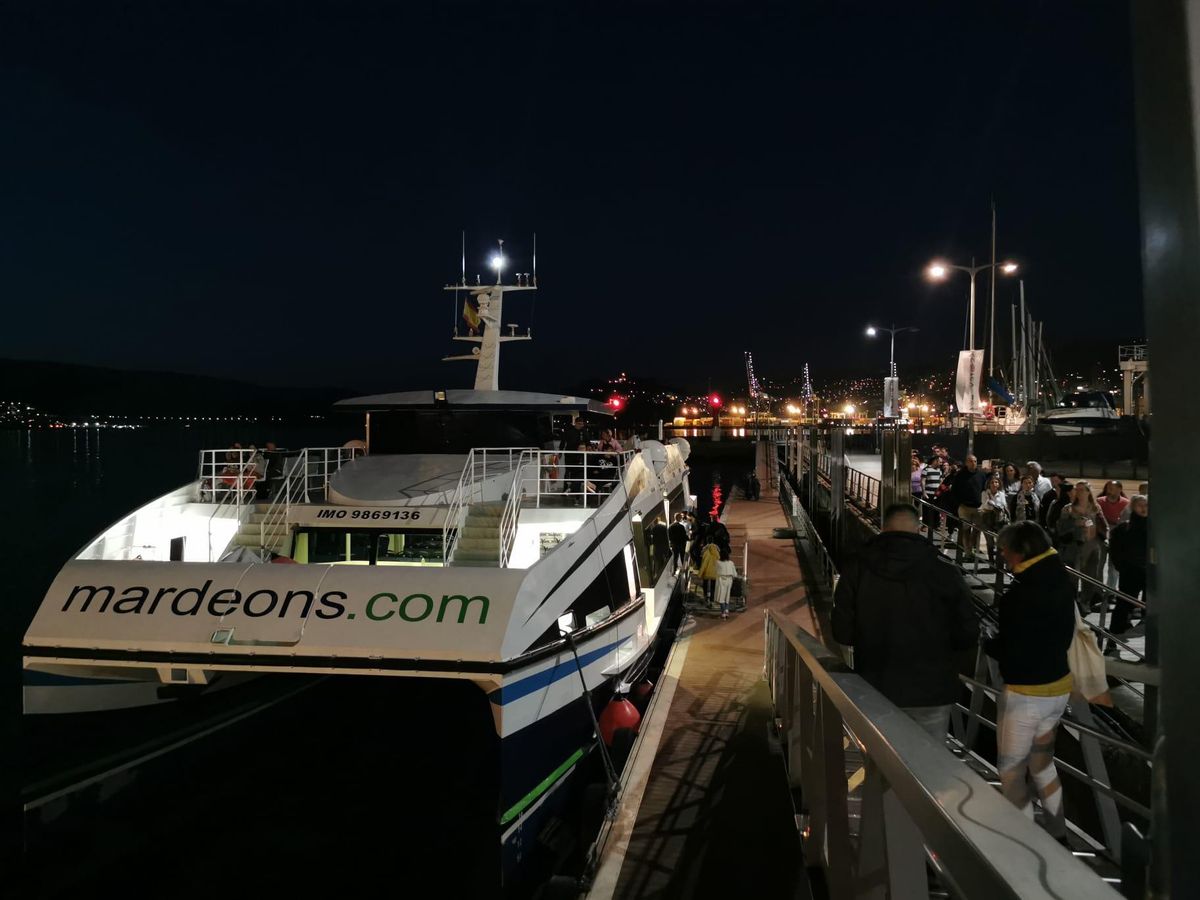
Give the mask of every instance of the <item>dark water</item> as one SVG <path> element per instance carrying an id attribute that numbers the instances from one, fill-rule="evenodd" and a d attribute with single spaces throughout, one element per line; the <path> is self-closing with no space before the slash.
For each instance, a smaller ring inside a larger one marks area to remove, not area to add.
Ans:
<path id="1" fill-rule="evenodd" d="M 479 692 L 470 684 L 345 677 L 325 680 L 246 722 L 160 759 L 112 802 L 33 834 L 28 862 L 56 875 L 25 884 L 22 896 L 64 896 L 88 889 L 146 887 L 157 876 L 160 896 L 207 896 L 212 885 L 234 876 L 250 892 L 335 885 L 349 867 L 374 888 L 413 885 L 408 873 L 442 871 L 450 892 L 481 895 L 494 872 L 494 811 L 479 799 L 494 795 L 496 772 L 479 764 L 493 735 L 489 714 L 462 715 Z M 274 441 L 282 447 L 339 445 L 358 435 L 353 427 L 325 426 L 260 433 L 237 427 L 194 429 L 0 431 L 0 458 L 6 515 L 0 516 L 0 546 L 5 549 L 0 637 L 4 667 L 4 735 L 7 746 L 20 745 L 25 779 L 40 778 L 56 768 L 58 753 L 100 757 L 155 729 L 170 730 L 201 722 L 220 705 L 219 695 L 157 711 L 148 725 L 141 710 L 33 722 L 20 716 L 20 639 L 60 566 L 98 533 L 129 511 L 195 478 L 199 449 Z M 733 486 L 749 469 L 752 445 L 716 445 L 694 440 L 691 483 L 700 514 L 719 513 Z M 282 695 L 315 679 L 280 675 L 274 685 L 263 679 L 234 700 L 249 705 L 267 696 Z M 54 869 L 65 854 L 77 862 L 72 869 Z"/>

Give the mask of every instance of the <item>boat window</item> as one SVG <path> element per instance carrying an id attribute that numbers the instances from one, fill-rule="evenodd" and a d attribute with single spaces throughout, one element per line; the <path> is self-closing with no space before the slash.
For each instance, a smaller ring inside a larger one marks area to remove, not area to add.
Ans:
<path id="1" fill-rule="evenodd" d="M 626 554 L 622 552 L 616 555 L 580 594 L 569 608 L 576 616 L 582 627 L 590 627 L 612 616 L 614 611 L 628 604 L 631 598 Z M 550 644 L 560 639 L 556 621 L 531 645 L 530 650 Z"/>
<path id="2" fill-rule="evenodd" d="M 315 530 L 308 533 L 308 563 L 323 563 L 344 562 L 346 558 L 346 545 L 347 533 L 342 531 L 326 530 Z"/>
<path id="3" fill-rule="evenodd" d="M 535 412 L 445 409 L 441 410 L 385 410 L 372 412 L 369 421 L 371 450 L 372 454 L 462 452 L 475 447 L 525 447 L 540 446 L 549 435 L 549 423 Z"/>
<path id="4" fill-rule="evenodd" d="M 382 532 L 375 530 L 349 530 L 321 528 L 301 529 L 296 533 L 292 557 L 298 563 L 323 563 L 367 565 L 417 565 L 442 563 L 442 534 L 440 530 L 408 530 L 401 532 Z"/>
<path id="5" fill-rule="evenodd" d="M 1074 409 L 1102 409 L 1110 407 L 1107 397 L 1102 394 L 1094 393 L 1083 393 L 1081 394 L 1067 395 L 1063 398 L 1062 407 Z"/>
<path id="6" fill-rule="evenodd" d="M 439 532 L 402 531 L 376 535 L 376 565 L 392 565 L 419 562 L 441 562 L 443 558 L 443 535 Z"/>

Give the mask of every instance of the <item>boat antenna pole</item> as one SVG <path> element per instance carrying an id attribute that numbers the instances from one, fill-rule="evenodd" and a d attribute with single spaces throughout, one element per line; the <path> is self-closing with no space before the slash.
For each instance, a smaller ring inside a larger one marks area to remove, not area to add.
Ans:
<path id="1" fill-rule="evenodd" d="M 536 241 L 536 231 L 533 235 L 532 267 L 532 283 L 535 288 L 537 285 L 537 264 Z"/>
<path id="2" fill-rule="evenodd" d="M 454 307 L 452 311 L 452 324 L 454 337 L 458 335 L 458 319 L 461 307 L 459 303 L 460 295 L 457 285 L 454 296 Z M 460 232 L 461 246 L 461 276 L 459 285 L 465 287 L 466 283 L 465 272 L 465 229 Z"/>
<path id="3" fill-rule="evenodd" d="M 618 781 L 615 768 L 603 739 L 598 721 L 592 703 L 590 691 L 587 686 L 573 635 L 570 631 L 566 631 L 564 635 L 574 659 L 583 690 L 583 698 L 593 725 L 605 771 L 607 781 L 610 789 L 615 786 Z"/>

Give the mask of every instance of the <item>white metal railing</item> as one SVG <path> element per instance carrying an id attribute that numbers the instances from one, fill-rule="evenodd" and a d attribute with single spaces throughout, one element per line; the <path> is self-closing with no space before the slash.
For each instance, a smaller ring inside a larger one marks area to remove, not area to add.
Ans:
<path id="1" fill-rule="evenodd" d="M 513 472 L 500 520 L 499 531 L 499 549 L 498 558 L 500 567 L 506 567 L 515 541 L 520 508 L 526 493 L 524 478 L 526 467 L 537 464 L 539 451 L 529 450 L 522 453 Z"/>
<path id="2" fill-rule="evenodd" d="M 473 489 L 472 481 L 474 469 L 474 448 L 469 453 L 458 483 L 451 498 L 443 526 L 443 560 L 448 566 L 458 542 L 462 524 L 460 520 L 469 501 L 468 496 Z"/>
<path id="3" fill-rule="evenodd" d="M 511 508 L 510 531 L 506 532 L 502 520 L 500 556 L 502 566 L 506 557 L 504 542 L 514 539 L 519 506 L 579 506 L 595 509 L 622 484 L 626 468 L 636 451 L 613 450 L 565 451 L 515 448 L 474 448 L 469 452 L 457 485 L 451 495 L 443 528 L 443 553 L 447 564 L 452 560 L 469 506 L 474 503 L 504 501 L 506 514 Z"/>
<path id="4" fill-rule="evenodd" d="M 305 502 L 323 501 L 328 499 L 328 487 L 330 478 L 344 465 L 356 458 L 365 454 L 365 449 L 360 447 L 320 447 L 318 448 L 306 448 L 302 451 L 305 460 L 303 469 L 304 481 L 304 496 Z"/>
<path id="5" fill-rule="evenodd" d="M 291 505 L 303 501 L 307 495 L 308 476 L 307 478 L 308 450 L 302 450 L 298 455 L 284 457 L 282 477 L 279 484 L 274 487 L 274 494 L 260 524 L 260 549 L 273 549 L 288 530 L 288 515 Z"/>
<path id="6" fill-rule="evenodd" d="M 1119 345 L 1119 361 L 1144 361 L 1148 360 L 1148 344 L 1136 344 L 1132 345 Z"/>
<path id="7" fill-rule="evenodd" d="M 775 610 L 765 616 L 765 676 L 773 703 L 789 782 L 799 789 L 800 848 L 806 865 L 823 867 L 831 897 L 866 897 L 883 885 L 891 897 L 930 897 L 926 863 L 932 865 L 951 896 L 1062 900 L 1118 896 L 1114 890 L 967 766 L 950 755 L 945 746 L 844 665 L 840 658 Z M 847 780 L 847 772 L 857 769 L 865 777 Z M 1028 877 L 1032 858 L 1038 869 L 1038 877 Z"/>
<path id="8" fill-rule="evenodd" d="M 242 507 L 253 502 L 257 492 L 255 486 L 265 475 L 266 464 L 262 453 L 254 449 L 233 448 L 201 450 L 199 454 L 198 490 L 200 502 L 213 502 L 223 505 L 228 501 L 233 503 L 240 513 Z"/>

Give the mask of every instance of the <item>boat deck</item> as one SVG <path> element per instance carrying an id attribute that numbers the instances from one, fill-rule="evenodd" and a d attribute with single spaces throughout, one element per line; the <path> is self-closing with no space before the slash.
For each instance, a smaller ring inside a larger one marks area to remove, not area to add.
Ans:
<path id="1" fill-rule="evenodd" d="M 782 758 L 773 736 L 771 702 L 763 676 L 763 614 L 768 608 L 780 611 L 816 634 L 818 627 L 792 541 L 773 538 L 773 529 L 788 526 L 775 493 L 764 490 L 760 501 L 730 500 L 723 517 L 735 543 L 742 532 L 749 544 L 750 587 L 747 610 L 725 621 L 709 617 L 691 622 L 661 688 L 673 688 L 674 695 L 661 724 L 651 719 L 642 727 L 661 730 L 655 752 L 642 754 L 631 764 L 646 771 L 630 773 L 630 785 L 645 784 L 640 799 L 629 797 L 628 810 L 589 896 L 595 898 L 732 897 L 745 892 L 750 871 L 756 893 L 772 897 L 810 897 Z"/>

